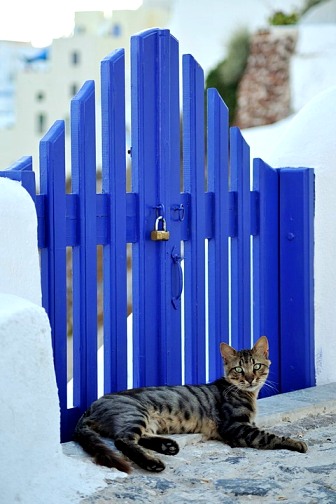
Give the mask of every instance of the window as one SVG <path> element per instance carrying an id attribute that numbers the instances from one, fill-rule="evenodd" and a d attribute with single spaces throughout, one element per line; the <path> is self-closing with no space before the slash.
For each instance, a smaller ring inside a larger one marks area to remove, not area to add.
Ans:
<path id="1" fill-rule="evenodd" d="M 45 93 L 42 91 L 40 91 L 36 93 L 36 101 L 39 101 L 40 102 L 44 100 L 45 98 Z"/>
<path id="2" fill-rule="evenodd" d="M 79 86 L 75 83 L 73 83 L 70 87 L 70 96 L 72 97 L 77 94 L 78 90 L 79 90 Z"/>
<path id="3" fill-rule="evenodd" d="M 85 34 L 87 30 L 86 31 L 86 26 L 84 25 L 77 25 L 79 26 L 75 26 L 74 31 L 74 32 L 76 35 L 79 34 Z"/>
<path id="4" fill-rule="evenodd" d="M 111 35 L 114 37 L 120 37 L 122 32 L 121 25 L 118 23 L 116 23 L 112 26 L 111 31 Z"/>
<path id="5" fill-rule="evenodd" d="M 47 118 L 45 113 L 38 113 L 36 117 L 36 130 L 38 134 L 42 134 L 45 133 L 47 126 Z"/>
<path id="6" fill-rule="evenodd" d="M 80 52 L 75 50 L 74 52 L 73 50 L 70 56 L 71 60 L 71 64 L 74 66 L 76 66 L 80 64 Z"/>

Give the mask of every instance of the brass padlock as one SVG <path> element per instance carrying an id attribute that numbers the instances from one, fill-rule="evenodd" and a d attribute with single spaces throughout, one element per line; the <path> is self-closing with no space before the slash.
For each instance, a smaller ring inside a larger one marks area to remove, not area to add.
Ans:
<path id="1" fill-rule="evenodd" d="M 166 225 L 166 221 L 164 217 L 162 216 L 158 216 L 155 222 L 155 227 L 153 231 L 151 233 L 151 240 L 156 241 L 165 241 L 169 240 L 170 234 L 168 230 L 167 232 Z M 161 222 L 162 229 L 159 229 L 159 223 Z"/>

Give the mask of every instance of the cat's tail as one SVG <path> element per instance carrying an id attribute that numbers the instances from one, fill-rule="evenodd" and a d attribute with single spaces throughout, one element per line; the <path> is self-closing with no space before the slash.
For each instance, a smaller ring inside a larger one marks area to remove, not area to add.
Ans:
<path id="1" fill-rule="evenodd" d="M 74 436 L 74 440 L 79 443 L 86 452 L 93 457 L 97 464 L 111 468 L 115 468 L 120 471 L 127 473 L 131 473 L 131 465 L 117 454 L 105 444 L 99 434 L 96 432 L 88 425 L 83 422 L 79 421 L 75 430 Z"/>

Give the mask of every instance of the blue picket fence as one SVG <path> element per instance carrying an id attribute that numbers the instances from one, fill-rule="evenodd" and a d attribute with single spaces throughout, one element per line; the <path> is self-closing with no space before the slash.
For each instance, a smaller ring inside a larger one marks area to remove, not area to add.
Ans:
<path id="1" fill-rule="evenodd" d="M 0 175 L 21 180 L 36 202 L 41 268 L 43 304 L 51 322 L 55 367 L 61 407 L 62 440 L 70 440 L 77 418 L 97 396 L 97 246 L 103 247 L 104 392 L 126 389 L 130 363 L 126 351 L 131 344 L 133 386 L 203 382 L 223 375 L 218 343 L 225 341 L 238 348 L 247 347 L 263 333 L 269 337 L 272 364 L 270 377 L 275 388 L 266 394 L 308 387 L 314 384 L 313 250 L 314 175 L 311 169 L 273 169 L 257 158 L 253 164 L 253 186 L 251 190 L 249 148 L 237 127 L 229 130 L 227 108 L 215 89 L 208 90 L 205 110 L 203 70 L 191 55 L 183 55 L 183 97 L 181 126 L 179 59 L 178 41 L 167 30 L 153 29 L 131 37 L 131 146 L 126 145 L 125 124 L 125 59 L 123 50 L 117 50 L 101 62 L 102 143 L 102 193 L 96 191 L 96 150 L 95 131 L 95 84 L 87 81 L 71 102 L 71 193 L 66 193 L 64 121 L 57 121 L 40 142 L 40 192 L 36 194 L 31 158 L 25 158 Z M 66 248 L 72 248 L 73 280 L 73 407 L 67 406 L 67 299 Z M 132 339 L 127 337 L 127 243 L 132 243 Z M 170 234 L 168 241 L 153 241 L 150 236 L 158 217 L 164 217 Z M 126 192 L 126 158 L 131 154 L 132 192 Z M 183 168 L 181 164 L 181 144 L 183 148 Z"/>

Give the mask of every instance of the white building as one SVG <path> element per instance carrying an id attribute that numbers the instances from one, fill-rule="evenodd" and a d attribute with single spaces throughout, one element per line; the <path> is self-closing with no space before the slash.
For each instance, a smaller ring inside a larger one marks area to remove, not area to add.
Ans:
<path id="1" fill-rule="evenodd" d="M 0 169 L 4 169 L 21 157 L 27 155 L 33 155 L 34 168 L 37 173 L 39 143 L 40 139 L 55 120 L 61 119 L 65 120 L 67 136 L 66 157 L 68 171 L 70 166 L 69 122 L 70 112 L 70 101 L 86 80 L 93 79 L 96 84 L 96 100 L 98 106 L 100 101 L 100 60 L 117 48 L 125 48 L 127 62 L 129 44 L 131 35 L 144 29 L 156 26 L 165 26 L 169 18 L 169 2 L 164 1 L 153 4 L 149 1 L 135 11 L 114 11 L 108 18 L 101 12 L 76 12 L 74 35 L 68 38 L 55 39 L 49 49 L 49 58 L 45 61 L 33 61 L 16 74 L 15 124 L 10 128 L 0 129 Z M 99 127 L 97 129 L 97 164 L 100 164 L 99 144 L 100 146 Z M 100 122 L 100 111 L 97 105 L 97 126 Z"/>

